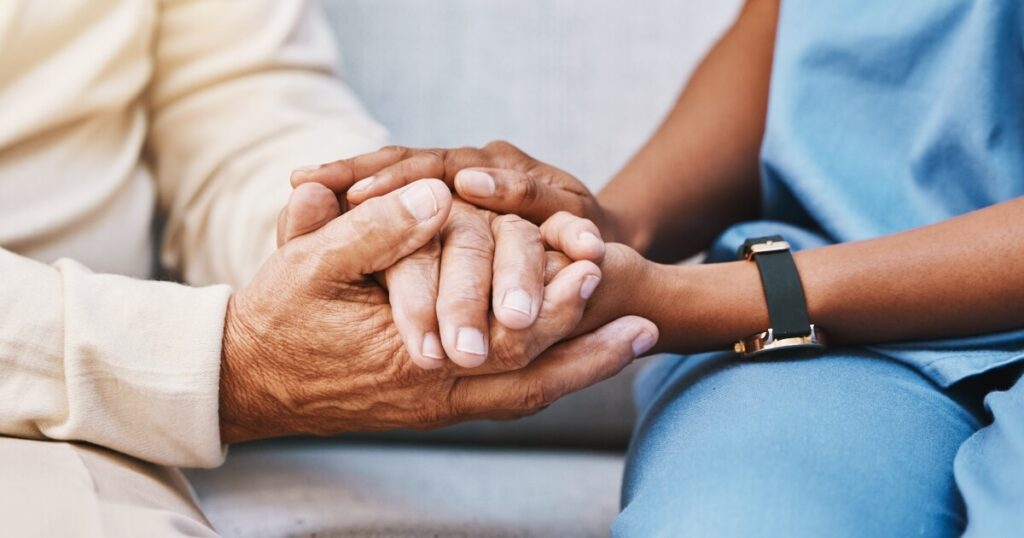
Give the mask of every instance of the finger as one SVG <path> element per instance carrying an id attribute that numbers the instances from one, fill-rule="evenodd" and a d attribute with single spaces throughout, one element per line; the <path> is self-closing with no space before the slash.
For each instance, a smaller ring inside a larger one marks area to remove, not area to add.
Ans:
<path id="1" fill-rule="evenodd" d="M 585 259 L 600 263 L 606 253 L 606 247 L 598 228 L 592 221 L 576 216 L 564 211 L 559 211 L 546 220 L 540 227 L 541 232 L 545 242 L 550 248 L 564 253 L 573 260 Z"/>
<path id="2" fill-rule="evenodd" d="M 581 292 L 589 281 L 601 279 L 601 270 L 590 261 L 580 261 L 571 264 L 560 271 L 545 289 L 543 302 L 537 319 L 530 328 L 523 330 L 512 330 L 497 324 L 491 324 L 490 353 L 487 363 L 472 369 L 452 369 L 451 374 L 456 376 L 479 375 L 521 369 L 552 345 L 567 338 L 581 321 L 586 304 Z"/>
<path id="3" fill-rule="evenodd" d="M 452 202 L 451 194 L 446 185 L 436 180 L 421 180 L 393 193 L 369 201 L 335 219 L 319 230 L 306 236 L 317 240 L 318 257 L 324 270 L 334 279 L 354 281 L 372 273 L 386 269 L 399 260 L 420 249 L 439 233 L 449 214 Z"/>
<path id="4" fill-rule="evenodd" d="M 344 193 L 357 181 L 368 177 L 383 168 L 408 157 L 416 150 L 399 146 L 386 146 L 377 151 L 316 166 L 305 167 L 294 170 L 291 175 L 291 182 L 293 187 L 306 183 L 314 182 L 322 184 L 338 194 Z"/>
<path id="5" fill-rule="evenodd" d="M 616 320 L 595 331 L 553 347 L 526 368 L 512 372 L 460 378 L 454 387 L 452 397 L 453 414 L 491 414 L 499 417 L 531 414 L 544 408 L 563 396 L 609 378 L 619 372 L 635 358 L 644 354 L 654 346 L 659 335 L 657 327 L 651 321 L 635 316 L 628 316 Z"/>
<path id="6" fill-rule="evenodd" d="M 493 264 L 492 303 L 496 320 L 509 329 L 527 329 L 537 317 L 543 299 L 545 252 L 539 228 L 515 215 L 502 215 L 491 222 L 492 233 L 495 241 L 495 250 Z"/>
<path id="7" fill-rule="evenodd" d="M 560 271 L 572 263 L 570 259 L 561 252 L 551 251 L 545 251 L 545 268 L 544 279 L 545 285 L 548 285 Z"/>
<path id="8" fill-rule="evenodd" d="M 406 158 L 382 168 L 375 172 L 373 176 L 360 180 L 349 189 L 346 196 L 350 204 L 356 205 L 370 198 L 390 192 L 407 184 L 412 181 L 424 178 L 443 178 L 445 173 L 445 150 L 420 150 Z"/>
<path id="9" fill-rule="evenodd" d="M 320 228 L 341 214 L 341 210 L 337 197 L 332 191 L 322 185 L 315 183 L 301 185 L 295 188 L 291 194 L 288 203 L 279 216 L 277 235 L 279 246 L 296 237 L 303 235 Z"/>
<path id="10" fill-rule="evenodd" d="M 488 220 L 476 211 L 453 211 L 442 233 L 442 249 L 437 310 L 443 346 L 448 357 L 458 365 L 469 368 L 478 366 L 486 360 L 488 352 L 488 312 L 490 308 L 490 298 L 494 242 Z"/>
<path id="11" fill-rule="evenodd" d="M 468 168 L 457 171 L 454 183 L 455 189 L 460 196 L 475 205 L 500 213 L 512 213 L 517 214 L 538 225 L 560 210 L 565 210 L 575 214 L 583 214 L 583 196 L 550 185 L 532 173 L 517 170 L 494 168 Z"/>
<path id="12" fill-rule="evenodd" d="M 386 270 L 385 275 L 394 322 L 413 362 L 425 369 L 434 369 L 444 366 L 446 362 L 438 331 L 438 324 L 435 305 L 437 299 L 441 249 L 439 239 L 436 238 L 411 255 L 400 260 L 394 265 Z"/>
<path id="13" fill-rule="evenodd" d="M 504 162 L 502 156 L 483 149 L 464 147 L 462 148 L 417 150 L 406 158 L 381 169 L 370 178 L 360 181 L 349 190 L 348 199 L 350 203 L 357 204 L 374 196 L 378 196 L 420 178 L 435 177 L 441 179 L 451 186 L 454 185 L 455 176 L 458 171 L 469 166 L 493 166 L 500 162 Z"/>

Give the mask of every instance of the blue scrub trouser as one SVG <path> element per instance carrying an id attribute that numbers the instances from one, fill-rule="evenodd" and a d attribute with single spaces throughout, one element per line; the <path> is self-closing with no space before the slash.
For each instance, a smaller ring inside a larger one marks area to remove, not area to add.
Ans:
<path id="1" fill-rule="evenodd" d="M 1024 536 L 1024 380 L 1018 381 L 1020 368 L 1013 366 L 943 389 L 904 365 L 862 349 L 837 349 L 816 358 L 761 362 L 739 362 L 729 353 L 661 357 L 637 379 L 636 395 L 641 416 L 628 457 L 622 492 L 622 512 L 612 527 L 614 537 L 696 536 L 700 537 L 899 536 Z"/>

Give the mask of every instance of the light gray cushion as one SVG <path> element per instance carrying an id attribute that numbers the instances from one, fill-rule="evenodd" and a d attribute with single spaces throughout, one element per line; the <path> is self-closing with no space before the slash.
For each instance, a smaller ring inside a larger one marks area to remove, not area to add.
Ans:
<path id="1" fill-rule="evenodd" d="M 634 421 L 634 407 L 631 394 L 631 384 L 635 373 L 645 361 L 638 361 L 618 376 L 562 399 L 536 415 L 515 421 L 474 421 L 432 431 L 416 431 L 404 430 L 382 433 L 356 434 L 345 435 L 345 439 L 365 441 L 384 440 L 419 443 L 471 443 L 475 446 L 510 446 L 544 448 L 578 448 L 604 450 L 621 450 L 626 447 Z"/>
<path id="2" fill-rule="evenodd" d="M 617 512 L 622 456 L 607 453 L 425 447 L 385 445 L 354 445 L 336 441 L 311 440 L 260 444 L 233 448 L 226 466 L 212 471 L 193 471 L 189 473 L 204 510 L 216 529 L 227 537 L 403 537 L 407 536 L 504 537 L 605 536 Z"/>

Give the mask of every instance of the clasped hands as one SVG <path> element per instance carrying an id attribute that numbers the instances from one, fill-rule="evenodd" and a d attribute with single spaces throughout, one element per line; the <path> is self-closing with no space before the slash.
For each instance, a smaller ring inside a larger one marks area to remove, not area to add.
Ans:
<path id="1" fill-rule="evenodd" d="M 655 345 L 659 331 L 651 321 L 625 313 L 620 301 L 643 266 L 643 258 L 623 245 L 606 245 L 600 236 L 614 229 L 584 186 L 569 175 L 535 161 L 508 144 L 494 143 L 481 149 L 417 150 L 395 147 L 297 172 L 292 176 L 294 191 L 278 222 L 278 248 L 249 284 L 232 295 L 225 323 L 220 403 L 222 441 L 226 443 L 285 435 L 436 427 L 471 419 L 507 419 L 532 414 L 562 396 L 612 376 Z"/>

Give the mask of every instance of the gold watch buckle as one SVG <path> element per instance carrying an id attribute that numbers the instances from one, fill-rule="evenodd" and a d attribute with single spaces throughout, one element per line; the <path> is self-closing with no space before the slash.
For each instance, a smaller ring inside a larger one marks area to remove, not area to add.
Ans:
<path id="1" fill-rule="evenodd" d="M 780 251 L 790 250 L 791 248 L 788 242 L 782 241 L 767 240 L 767 241 L 750 245 L 745 248 L 743 253 L 747 261 L 752 261 L 757 254 Z"/>
<path id="2" fill-rule="evenodd" d="M 825 349 L 825 338 L 824 333 L 812 324 L 808 335 L 778 339 L 774 337 L 773 329 L 757 333 L 741 340 L 734 345 L 734 350 L 746 359 L 761 354 L 784 349 L 792 351 L 820 351 Z"/>

